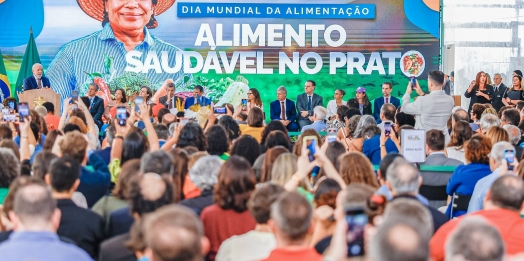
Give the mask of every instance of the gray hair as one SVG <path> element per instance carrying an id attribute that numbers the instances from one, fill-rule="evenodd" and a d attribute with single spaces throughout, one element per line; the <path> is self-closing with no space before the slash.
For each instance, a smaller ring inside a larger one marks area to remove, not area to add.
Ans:
<path id="1" fill-rule="evenodd" d="M 43 226 L 49 222 L 56 208 L 56 200 L 52 197 L 50 189 L 42 184 L 29 184 L 18 189 L 15 195 L 13 205 L 13 210 L 24 225 L 29 226 L 39 225 Z"/>
<path id="2" fill-rule="evenodd" d="M 13 180 L 19 176 L 21 167 L 19 161 L 12 150 L 8 148 L 0 148 L 0 188 L 9 188 Z"/>
<path id="3" fill-rule="evenodd" d="M 445 245 L 446 253 L 446 260 L 451 260 L 457 257 L 463 257 L 464 260 L 489 260 L 498 261 L 503 260 L 505 252 L 505 247 L 504 242 L 498 230 L 493 226 L 489 224 L 486 220 L 479 216 L 467 216 L 459 224 L 455 231 L 451 233 Z"/>
<path id="4" fill-rule="evenodd" d="M 511 150 L 515 151 L 515 149 L 513 145 L 508 142 L 504 141 L 500 141 L 500 142 L 495 143 L 492 148 L 490 154 L 490 158 L 494 159 L 496 162 L 500 164 L 504 159 L 505 161 L 504 152 L 506 150 Z"/>
<path id="5" fill-rule="evenodd" d="M 287 95 L 287 90 L 284 86 L 280 86 L 277 90 L 277 92 L 281 92 L 280 91 Z"/>
<path id="6" fill-rule="evenodd" d="M 327 112 L 326 108 L 325 108 L 321 106 L 318 106 L 314 107 L 314 114 L 316 115 L 316 119 L 319 120 L 324 120 L 326 118 Z"/>
<path id="7" fill-rule="evenodd" d="M 418 201 L 405 198 L 398 198 L 388 204 L 385 209 L 384 214 L 384 219 L 387 220 L 393 218 L 397 218 L 401 219 L 410 218 L 412 223 L 417 223 L 424 229 L 419 232 L 423 232 L 426 236 L 430 237 L 434 234 L 433 220 L 432 216 L 427 207 L 423 205 Z"/>
<path id="8" fill-rule="evenodd" d="M 222 160 L 218 156 L 214 155 L 207 155 L 209 156 L 204 156 L 198 159 L 189 171 L 189 176 L 191 180 L 200 190 L 204 190 L 212 188 L 218 181 L 218 174 L 220 170 L 222 165 Z"/>
<path id="9" fill-rule="evenodd" d="M 391 183 L 392 191 L 396 194 L 409 194 L 418 193 L 419 187 L 420 172 L 411 164 L 403 158 L 397 157 L 387 169 L 387 182 Z"/>
<path id="10" fill-rule="evenodd" d="M 299 192 L 283 192 L 271 206 L 270 215 L 277 228 L 288 240 L 293 241 L 301 240 L 306 237 L 312 220 L 312 209 L 311 205 L 306 198 L 298 193 Z"/>
<path id="11" fill-rule="evenodd" d="M 519 142 L 521 138 L 521 133 L 519 128 L 513 125 L 509 125 L 509 124 L 502 127 L 508 132 L 511 144 L 514 145 L 518 145 Z"/>
<path id="12" fill-rule="evenodd" d="M 149 152 L 144 154 L 141 159 L 140 170 L 141 173 L 148 173 L 150 172 L 158 174 L 167 174 L 172 177 L 174 171 L 173 156 L 169 153 L 164 150 L 155 150 L 157 151 Z"/>
<path id="13" fill-rule="evenodd" d="M 480 127 L 481 127 L 483 131 L 487 131 L 490 127 L 495 126 L 500 126 L 501 123 L 497 116 L 496 116 L 492 114 L 486 114 L 482 116 L 480 120 Z"/>
<path id="14" fill-rule="evenodd" d="M 362 137 L 362 133 L 363 128 L 369 125 L 376 125 L 376 122 L 373 116 L 369 115 L 363 115 L 360 119 L 357 125 L 353 138 L 358 138 Z"/>

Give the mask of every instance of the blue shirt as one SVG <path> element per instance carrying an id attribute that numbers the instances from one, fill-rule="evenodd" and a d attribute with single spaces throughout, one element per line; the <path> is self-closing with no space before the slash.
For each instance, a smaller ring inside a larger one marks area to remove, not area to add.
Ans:
<path id="1" fill-rule="evenodd" d="M 59 238 L 56 233 L 48 232 L 38 232 L 26 231 L 24 232 L 15 232 L 10 235 L 8 240 L 0 244 L 0 256 L 2 261 L 16 261 L 27 260 L 50 261 L 92 261 L 91 257 L 86 252 L 74 245 L 62 242 Z"/>
<path id="2" fill-rule="evenodd" d="M 371 161 L 372 165 L 379 165 L 381 161 L 380 144 L 380 135 L 377 135 L 363 142 L 363 144 L 362 153 Z M 385 145 L 387 153 L 395 152 L 398 153 L 398 150 L 394 142 L 390 139 L 388 139 Z"/>
<path id="3" fill-rule="evenodd" d="M 52 89 L 61 95 L 62 99 L 72 96 L 70 92 L 78 87 L 82 88 L 80 94 L 88 90 L 85 84 L 91 82 L 91 77 L 84 72 L 106 74 L 109 69 L 105 67 L 105 56 L 114 58 L 111 63 L 110 74 L 114 74 L 113 79 L 123 75 L 128 64 L 126 60 L 127 51 L 122 43 L 115 36 L 109 23 L 107 23 L 102 30 L 98 31 L 86 36 L 72 41 L 64 45 L 59 51 L 49 66 L 46 75 L 50 79 Z M 176 52 L 182 50 L 157 38 L 149 33 L 148 29 L 144 27 L 145 36 L 143 41 L 134 48 L 134 50 L 142 53 L 139 59 L 136 55 L 133 59 L 138 60 L 145 65 L 146 58 L 151 51 L 156 51 L 158 59 L 162 65 L 162 60 L 167 58 L 169 68 L 175 68 Z M 177 79 L 183 79 L 184 75 L 183 70 L 183 61 L 179 71 L 172 73 L 166 72 L 166 68 L 162 68 L 162 73 L 157 73 L 155 69 L 151 69 L 145 74 L 139 73 L 146 77 L 153 86 L 160 86 L 167 78 L 171 78 L 177 83 L 183 84 L 184 81 L 177 82 Z"/>
<path id="4" fill-rule="evenodd" d="M 475 212 L 483 209 L 483 202 L 486 195 L 489 190 L 494 182 L 499 178 L 499 173 L 500 169 L 498 167 L 493 173 L 479 180 L 476 184 L 469 204 L 467 213 Z"/>
<path id="5" fill-rule="evenodd" d="M 301 130 L 302 132 L 308 129 L 314 129 L 315 131 L 320 132 L 329 125 L 327 125 L 327 124 L 322 121 L 316 121 L 312 123 L 313 124 L 303 126 Z"/>

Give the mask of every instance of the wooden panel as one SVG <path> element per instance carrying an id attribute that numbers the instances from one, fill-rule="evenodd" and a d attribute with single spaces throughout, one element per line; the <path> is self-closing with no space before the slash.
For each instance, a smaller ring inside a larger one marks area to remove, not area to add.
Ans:
<path id="1" fill-rule="evenodd" d="M 454 105 L 457 106 L 461 106 L 461 95 L 452 95 L 452 96 L 454 100 Z"/>
<path id="2" fill-rule="evenodd" d="M 55 110 L 55 114 L 60 114 L 61 108 L 61 95 L 56 93 L 50 88 L 46 88 L 42 89 L 32 90 L 25 91 L 19 95 L 19 101 L 28 103 L 30 109 L 34 109 L 36 106 L 41 105 L 45 102 L 50 102 L 54 104 Z M 61 116 L 57 115 L 55 116 Z"/>

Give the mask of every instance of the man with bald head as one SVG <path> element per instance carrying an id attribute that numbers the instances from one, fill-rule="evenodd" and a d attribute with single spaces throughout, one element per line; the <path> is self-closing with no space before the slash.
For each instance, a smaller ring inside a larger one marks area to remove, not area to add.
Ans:
<path id="1" fill-rule="evenodd" d="M 452 128 L 454 127 L 456 122 L 461 121 L 465 121 L 469 123 L 469 116 L 466 110 L 465 110 L 461 108 L 459 109 L 457 109 L 452 115 Z"/>
<path id="2" fill-rule="evenodd" d="M 24 91 L 31 90 L 35 89 L 50 88 L 51 86 L 49 79 L 47 77 L 43 76 L 43 67 L 40 63 L 35 63 L 32 67 L 32 73 L 34 74 L 24 79 L 23 85 Z"/>

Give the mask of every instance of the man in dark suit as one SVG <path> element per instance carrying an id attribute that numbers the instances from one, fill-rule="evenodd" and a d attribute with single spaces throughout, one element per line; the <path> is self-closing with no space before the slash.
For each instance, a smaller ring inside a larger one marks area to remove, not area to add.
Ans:
<path id="1" fill-rule="evenodd" d="M 66 237 L 74 241 L 79 247 L 83 249 L 94 259 L 98 257 L 99 249 L 100 244 L 104 238 L 104 221 L 102 217 L 90 210 L 79 207 L 72 201 L 72 196 L 81 182 L 79 178 L 81 167 L 80 163 L 72 157 L 65 156 L 54 162 L 51 166 L 49 172 L 45 177 L 46 183 L 51 186 L 53 196 L 57 201 L 57 206 L 61 212 L 60 225 L 58 229 L 57 234 L 61 236 Z"/>
<path id="2" fill-rule="evenodd" d="M 454 71 L 452 71 L 445 81 L 444 86 L 443 84 L 442 90 L 446 93 L 444 94 L 450 95 L 454 95 Z"/>
<path id="3" fill-rule="evenodd" d="M 168 83 L 166 87 L 166 89 L 167 95 L 159 98 L 159 103 L 163 105 L 170 110 L 174 108 L 178 109 L 179 107 L 176 105 L 179 104 L 179 106 L 183 106 L 184 102 L 184 99 L 180 97 L 175 96 L 175 84 L 173 83 Z"/>
<path id="4" fill-rule="evenodd" d="M 282 122 L 286 127 L 290 131 L 298 131 L 299 128 L 295 121 L 297 117 L 297 115 L 294 102 L 286 98 L 287 96 L 287 90 L 283 85 L 277 89 L 277 100 L 270 103 L 270 120 L 278 120 Z"/>
<path id="5" fill-rule="evenodd" d="M 204 90 L 202 86 L 197 84 L 194 88 L 193 97 L 190 97 L 185 100 L 185 104 L 184 109 L 188 109 L 192 106 L 198 104 L 200 104 L 200 106 L 210 106 L 211 104 L 211 100 L 203 95 L 204 95 Z"/>
<path id="6" fill-rule="evenodd" d="M 89 86 L 87 94 L 87 98 L 89 99 L 89 104 L 85 105 L 89 107 L 89 111 L 95 123 L 98 127 L 100 130 L 103 124 L 102 119 L 102 118 L 104 111 L 104 103 L 103 99 L 97 96 L 97 91 L 98 93 L 99 87 L 95 83 L 91 83 Z"/>
<path id="7" fill-rule="evenodd" d="M 496 73 L 493 78 L 494 82 L 493 86 L 494 92 L 494 99 L 491 100 L 491 103 L 495 110 L 498 111 L 504 106 L 505 106 L 503 102 L 502 103 L 502 99 L 508 88 L 507 87 L 502 81 L 502 76 L 498 73 Z"/>
<path id="8" fill-rule="evenodd" d="M 48 78 L 44 76 L 43 75 L 43 68 L 41 64 L 37 63 L 35 63 L 32 67 L 32 71 L 33 75 L 28 77 L 24 79 L 23 85 L 24 91 L 31 90 L 35 89 L 50 88 L 50 82 Z"/>
<path id="9" fill-rule="evenodd" d="M 374 102 L 374 117 L 377 122 L 377 124 L 379 124 L 383 121 L 380 119 L 380 111 L 383 105 L 386 104 L 391 104 L 395 106 L 397 109 L 400 105 L 400 99 L 396 98 L 391 95 L 392 89 L 392 85 L 390 82 L 386 82 L 382 84 L 382 90 L 383 96 L 375 99 Z"/>
<path id="10" fill-rule="evenodd" d="M 307 80 L 304 87 L 305 93 L 298 95 L 296 100 L 297 104 L 298 118 L 298 124 L 301 130 L 306 125 L 312 124 L 312 117 L 314 113 L 313 110 L 316 106 L 320 106 L 324 107 L 323 104 L 323 98 L 320 96 L 314 93 L 315 88 L 317 84 L 312 80 Z"/>

